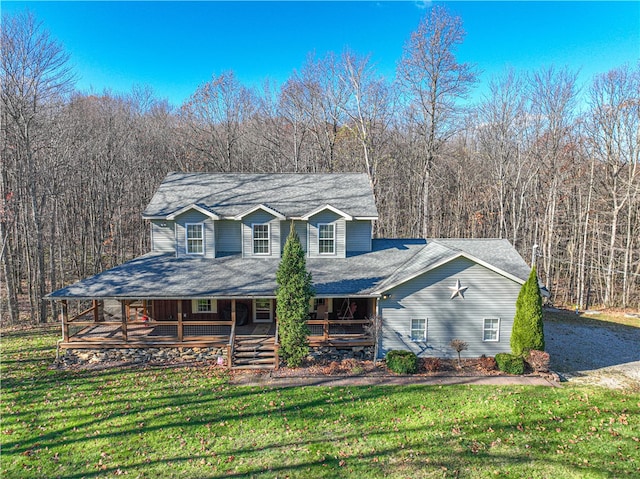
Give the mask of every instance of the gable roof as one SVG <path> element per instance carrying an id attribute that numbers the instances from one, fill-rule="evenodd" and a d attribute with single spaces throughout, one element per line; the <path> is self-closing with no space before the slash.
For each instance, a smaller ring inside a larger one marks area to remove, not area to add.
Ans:
<path id="1" fill-rule="evenodd" d="M 432 239 L 406 263 L 402 265 L 387 278 L 378 288 L 380 292 L 390 289 L 429 271 L 439 267 L 457 258 L 464 257 L 522 285 L 526 280 L 530 272 L 529 267 L 507 239 L 473 239 Z"/>
<path id="2" fill-rule="evenodd" d="M 196 205 L 222 218 L 236 218 L 262 204 L 288 218 L 301 218 L 310 212 L 328 205 L 353 218 L 377 219 L 378 215 L 371 187 L 367 175 L 359 173 L 305 174 L 185 173 L 169 173 L 163 181 L 143 213 L 145 219 L 166 219 L 191 206 Z"/>
<path id="3" fill-rule="evenodd" d="M 255 212 L 256 211 L 261 210 L 266 212 L 277 218 L 282 219 L 286 217 L 279 212 L 263 204 L 259 204 L 235 216 L 234 219 L 239 220 Z"/>
<path id="4" fill-rule="evenodd" d="M 336 208 L 329 204 L 325 204 L 327 205 L 317 207 L 312 211 L 308 212 L 302 216 L 302 220 L 308 220 L 312 217 L 323 211 L 327 210 L 332 212 L 348 220 L 352 220 L 353 218 L 352 216 Z"/>
<path id="5" fill-rule="evenodd" d="M 191 204 L 193 205 L 188 205 L 174 212 L 166 217 L 167 220 L 174 220 L 178 216 L 191 210 L 197 211 L 213 219 L 219 219 L 219 217 L 214 213 L 208 210 L 206 207 L 200 206 L 196 204 Z"/>

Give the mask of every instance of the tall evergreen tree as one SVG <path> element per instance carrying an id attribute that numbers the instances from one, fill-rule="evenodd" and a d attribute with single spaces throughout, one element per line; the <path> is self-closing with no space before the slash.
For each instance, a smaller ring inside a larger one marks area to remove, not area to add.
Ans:
<path id="1" fill-rule="evenodd" d="M 528 279 L 523 285 L 516 302 L 516 312 L 513 325 L 510 343 L 512 352 L 517 355 L 522 355 L 531 350 L 544 350 L 545 344 L 543 326 L 542 301 L 539 288 L 537 274 L 536 270 L 534 265 Z"/>
<path id="2" fill-rule="evenodd" d="M 281 261 L 276 276 L 276 280 L 278 287 L 276 292 L 277 302 L 276 310 L 278 321 L 278 330 L 281 355 L 289 367 L 298 367 L 309 352 L 308 340 L 309 330 L 306 323 L 310 300 L 314 295 L 311 275 L 306 268 L 305 254 L 298 236 L 292 223 L 284 248 Z"/>

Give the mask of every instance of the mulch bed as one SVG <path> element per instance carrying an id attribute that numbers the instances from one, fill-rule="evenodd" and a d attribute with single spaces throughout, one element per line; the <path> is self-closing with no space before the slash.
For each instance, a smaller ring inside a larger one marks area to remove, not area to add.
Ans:
<path id="1" fill-rule="evenodd" d="M 341 361 L 330 361 L 326 360 L 316 361 L 307 361 L 300 367 L 295 369 L 282 366 L 276 371 L 271 372 L 271 378 L 322 376 L 392 376 L 397 374 L 387 369 L 384 362 L 363 361 L 352 359 L 345 359 Z M 418 372 L 412 376 L 436 377 L 441 376 L 500 376 L 506 374 L 494 368 L 483 367 L 481 359 L 462 359 L 459 366 L 457 359 L 437 359 L 437 365 L 422 359 Z"/>

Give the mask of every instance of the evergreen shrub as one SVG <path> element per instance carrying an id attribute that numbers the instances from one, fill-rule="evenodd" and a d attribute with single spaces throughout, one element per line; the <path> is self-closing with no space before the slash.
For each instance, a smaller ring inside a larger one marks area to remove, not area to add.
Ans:
<path id="1" fill-rule="evenodd" d="M 500 353 L 495 355 L 495 360 L 499 370 L 508 373 L 508 374 L 521 375 L 524 373 L 524 360 L 521 356 L 513 354 L 507 353 Z"/>
<path id="2" fill-rule="evenodd" d="M 288 366 L 294 368 L 300 366 L 309 352 L 308 338 L 309 330 L 306 321 L 308 314 L 310 300 L 314 294 L 311 275 L 306 268 L 305 254 L 292 222 L 291 228 L 284 247 L 280 264 L 276 276 L 276 282 L 278 286 L 276 293 L 276 309 L 281 356 Z"/>
<path id="3" fill-rule="evenodd" d="M 418 359 L 415 353 L 410 351 L 398 350 L 391 350 L 386 355 L 386 364 L 388 369 L 399 374 L 415 374 L 418 370 Z"/>
<path id="4" fill-rule="evenodd" d="M 516 312 L 514 318 L 510 343 L 513 355 L 525 356 L 529 350 L 539 350 L 543 351 L 545 347 L 543 325 L 542 301 L 539 289 L 537 275 L 535 267 L 533 267 L 528 279 L 523 285 L 518 296 L 516 303 Z"/>

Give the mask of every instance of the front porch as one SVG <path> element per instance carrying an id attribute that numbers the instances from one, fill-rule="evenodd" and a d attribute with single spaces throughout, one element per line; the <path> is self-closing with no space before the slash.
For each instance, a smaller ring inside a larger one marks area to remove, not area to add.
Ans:
<path id="1" fill-rule="evenodd" d="M 198 306 L 197 300 L 105 300 L 92 300 L 89 306 L 82 308 L 82 302 L 77 302 L 75 315 L 70 314 L 68 300 L 61 300 L 63 337 L 59 347 L 66 349 L 90 349 L 97 350 L 131 348 L 141 349 L 162 348 L 217 348 L 224 352 L 224 364 L 228 367 L 261 367 L 278 368 L 278 337 L 274 300 L 258 300 L 239 300 L 216 301 L 216 308 L 206 312 L 193 312 Z M 368 327 L 371 323 L 370 319 L 349 313 L 335 314 L 318 305 L 329 303 L 316 300 L 307 322 L 310 330 L 309 341 L 311 347 L 328 347 L 343 348 L 372 346 L 374 341 Z M 373 309 L 375 299 L 359 300 L 362 310 Z M 253 347 L 255 356 L 247 354 Z"/>

